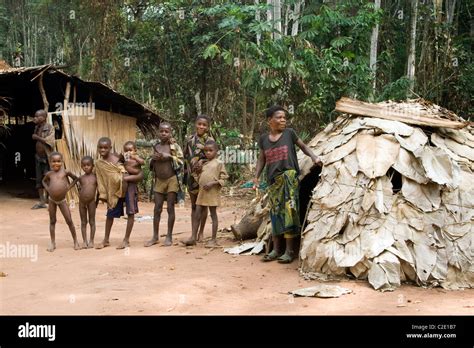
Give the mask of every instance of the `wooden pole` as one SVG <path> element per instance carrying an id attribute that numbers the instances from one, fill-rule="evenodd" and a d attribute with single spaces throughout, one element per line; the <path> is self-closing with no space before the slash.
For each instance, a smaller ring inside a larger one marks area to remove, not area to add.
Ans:
<path id="1" fill-rule="evenodd" d="M 44 86 L 43 81 L 43 74 L 42 72 L 38 79 L 39 88 L 42 98 L 43 102 L 43 106 L 44 110 L 48 113 L 47 120 L 48 124 L 52 124 L 52 115 L 48 112 L 49 110 L 49 104 Z"/>

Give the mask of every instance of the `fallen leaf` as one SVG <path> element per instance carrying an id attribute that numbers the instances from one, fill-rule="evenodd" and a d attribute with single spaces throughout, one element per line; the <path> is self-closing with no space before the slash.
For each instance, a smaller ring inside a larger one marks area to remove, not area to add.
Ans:
<path id="1" fill-rule="evenodd" d="M 353 291 L 336 285 L 322 284 L 311 287 L 294 290 L 288 293 L 296 296 L 311 297 L 330 298 L 339 297 L 342 295 L 347 294 Z"/>

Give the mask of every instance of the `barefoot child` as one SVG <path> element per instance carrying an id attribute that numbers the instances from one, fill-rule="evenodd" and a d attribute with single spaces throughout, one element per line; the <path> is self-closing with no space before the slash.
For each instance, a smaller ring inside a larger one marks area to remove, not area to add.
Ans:
<path id="1" fill-rule="evenodd" d="M 180 190 L 177 174 L 181 169 L 183 162 L 183 154 L 181 149 L 177 143 L 171 143 L 172 129 L 171 125 L 166 122 L 161 122 L 159 129 L 159 142 L 154 147 L 154 152 L 150 164 L 150 168 L 154 173 L 155 177 L 154 196 L 155 203 L 153 225 L 153 235 L 151 240 L 145 243 L 145 246 L 148 247 L 158 243 L 159 239 L 159 226 L 165 194 L 167 198 L 168 226 L 167 235 L 165 241 L 164 246 L 172 246 L 172 235 L 175 219 L 175 205 L 177 192 Z"/>
<path id="2" fill-rule="evenodd" d="M 277 260 L 281 263 L 291 263 L 296 255 L 295 244 L 295 237 L 299 236 L 301 228 L 299 217 L 299 183 L 298 179 L 299 169 L 295 146 L 296 144 L 304 154 L 310 157 L 315 165 L 321 165 L 320 159 L 305 145 L 292 128 L 286 128 L 286 112 L 281 106 L 273 106 L 267 110 L 266 115 L 270 132 L 262 135 L 259 140 L 260 152 L 256 168 L 256 173 L 253 184 L 258 187 L 260 175 L 266 165 L 267 177 L 270 185 L 268 190 L 272 231 L 273 250 L 268 254 L 264 256 L 263 261 L 270 261 Z M 286 242 L 284 245 L 283 238 Z"/>
<path id="3" fill-rule="evenodd" d="M 132 141 L 127 141 L 124 145 L 123 150 L 124 152 L 121 159 L 124 163 L 124 167 L 127 173 L 124 179 L 127 183 L 127 192 L 125 198 L 127 220 L 126 235 L 130 235 L 134 225 L 135 214 L 138 213 L 138 182 L 142 181 L 144 176 L 141 166 L 146 162 L 137 154 L 136 144 Z M 116 249 L 122 249 L 130 245 L 127 243 L 123 243 Z"/>
<path id="4" fill-rule="evenodd" d="M 216 237 L 217 237 L 218 223 L 217 208 L 220 204 L 220 190 L 228 176 L 224 164 L 217 159 L 218 147 L 217 143 L 212 140 L 208 140 L 205 144 L 204 151 L 207 161 L 203 165 L 198 178 L 199 190 L 196 202 L 196 215 L 193 221 L 191 238 L 183 243 L 186 245 L 195 245 L 199 225 L 203 218 L 202 215 L 207 213 L 207 207 L 209 207 L 212 221 L 212 238 L 206 245 L 206 247 L 212 247 L 217 246 Z"/>
<path id="5" fill-rule="evenodd" d="M 47 250 L 51 252 L 55 250 L 56 246 L 55 241 L 55 230 L 57 206 L 59 208 L 70 230 L 74 243 L 74 249 L 77 250 L 80 248 L 76 235 L 75 227 L 72 220 L 70 211 L 66 201 L 66 194 L 76 183 L 78 179 L 75 175 L 70 172 L 63 169 L 63 158 L 61 154 L 57 152 L 52 152 L 49 157 L 50 164 L 52 171 L 49 171 L 42 180 L 42 184 L 49 195 L 49 205 L 48 205 L 50 220 L 50 231 L 51 243 Z M 72 178 L 73 182 L 69 183 L 68 177 Z"/>
<path id="6" fill-rule="evenodd" d="M 120 218 L 123 214 L 123 207 L 127 190 L 127 184 L 124 179 L 126 172 L 119 155 L 111 152 L 112 148 L 112 144 L 110 138 L 104 137 L 99 139 L 98 144 L 98 150 L 100 157 L 96 162 L 96 172 L 99 196 L 99 200 L 107 203 L 107 208 L 105 230 L 105 234 L 103 242 L 94 248 L 101 249 L 110 245 L 109 239 L 112 226 L 115 218 Z M 129 245 L 129 238 L 132 230 L 127 230 L 123 241 L 120 247 Z"/>
<path id="7" fill-rule="evenodd" d="M 93 173 L 94 163 L 94 159 L 90 156 L 84 156 L 81 161 L 81 167 L 85 174 L 79 178 L 79 209 L 81 221 L 81 230 L 83 241 L 83 248 L 94 248 L 94 239 L 96 226 L 95 224 L 97 185 L 97 176 Z M 90 226 L 90 238 L 88 243 L 87 241 L 87 235 L 86 231 L 88 221 Z"/>
<path id="8" fill-rule="evenodd" d="M 195 132 L 187 138 L 186 146 L 184 155 L 186 162 L 186 171 L 188 191 L 191 199 L 192 209 L 191 217 L 193 222 L 195 217 L 197 195 L 199 191 L 199 185 L 195 178 L 197 176 L 192 174 L 201 171 L 203 163 L 207 160 L 203 150 L 207 140 L 215 140 L 209 135 L 210 119 L 207 115 L 197 115 L 195 122 Z M 202 242 L 203 232 L 207 217 L 207 207 L 203 207 L 203 212 L 201 215 L 199 234 L 197 240 Z"/>

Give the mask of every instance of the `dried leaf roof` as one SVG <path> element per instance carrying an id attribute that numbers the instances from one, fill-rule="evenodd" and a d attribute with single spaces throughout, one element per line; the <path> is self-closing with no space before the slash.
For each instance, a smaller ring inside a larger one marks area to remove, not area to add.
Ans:
<path id="1" fill-rule="evenodd" d="M 358 278 L 367 279 L 376 289 L 391 290 L 399 286 L 401 281 L 410 280 L 420 285 L 439 285 L 451 289 L 474 286 L 474 273 L 472 255 L 474 228 L 474 139 L 472 126 L 455 114 L 434 104 L 419 100 L 402 103 L 387 102 L 374 104 L 345 100 L 346 105 L 363 105 L 364 110 L 369 110 L 370 115 L 360 115 L 362 108 L 355 108 L 356 114 L 345 114 L 329 125 L 308 144 L 321 157 L 324 165 L 319 181 L 313 191 L 301 244 L 301 271 L 306 277 L 325 278 L 340 278 L 349 273 Z M 312 165 L 311 160 L 299 152 L 298 157 L 303 176 L 307 175 Z M 394 175 L 401 177 L 401 188 L 395 187 Z M 373 110 L 384 110 L 382 117 L 374 116 Z M 400 111 L 404 111 L 405 119 L 401 122 Z M 396 114 L 386 112 L 387 108 L 396 110 Z"/>

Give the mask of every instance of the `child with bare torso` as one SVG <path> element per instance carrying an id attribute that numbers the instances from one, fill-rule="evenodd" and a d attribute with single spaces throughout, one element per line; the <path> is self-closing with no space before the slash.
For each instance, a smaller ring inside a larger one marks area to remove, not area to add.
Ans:
<path id="1" fill-rule="evenodd" d="M 172 128 L 169 123 L 165 122 L 160 124 L 159 133 L 160 142 L 154 146 L 154 152 L 149 168 L 153 170 L 155 176 L 154 197 L 155 203 L 153 225 L 153 235 L 151 240 L 145 243 L 147 247 L 158 243 L 159 239 L 159 225 L 165 196 L 167 200 L 168 226 L 167 235 L 165 241 L 164 246 L 172 246 L 172 235 L 175 219 L 175 204 L 177 193 L 180 190 L 176 172 L 177 170 L 176 166 L 182 164 L 183 156 L 181 148 L 175 143 L 171 143 Z"/>
<path id="2" fill-rule="evenodd" d="M 75 228 L 71 216 L 66 200 L 66 194 L 77 182 L 79 178 L 70 172 L 63 169 L 63 158 L 61 154 L 57 152 L 52 152 L 49 157 L 50 165 L 52 170 L 47 173 L 41 182 L 49 195 L 49 205 L 48 205 L 50 220 L 50 234 L 51 240 L 50 245 L 47 250 L 51 252 L 55 250 L 56 246 L 55 239 L 55 231 L 57 207 L 59 208 L 70 230 L 74 243 L 74 249 L 78 250 L 81 248 L 77 240 Z M 69 183 L 68 177 L 72 178 L 73 182 Z"/>
<path id="3" fill-rule="evenodd" d="M 81 167 L 85 174 L 80 177 L 78 181 L 79 185 L 79 209 L 81 221 L 81 230 L 83 241 L 83 248 L 94 248 L 94 239 L 96 227 L 95 222 L 96 208 L 97 204 L 96 200 L 97 192 L 97 176 L 93 173 L 94 163 L 92 156 L 84 156 L 81 161 Z M 86 231 L 88 221 L 90 226 L 90 238 L 88 243 L 87 241 L 87 235 Z"/>

